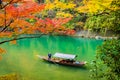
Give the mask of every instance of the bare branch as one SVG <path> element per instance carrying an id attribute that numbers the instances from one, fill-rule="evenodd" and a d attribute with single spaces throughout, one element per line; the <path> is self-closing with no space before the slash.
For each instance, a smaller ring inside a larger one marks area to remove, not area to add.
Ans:
<path id="1" fill-rule="evenodd" d="M 3 6 L 2 7 L 1 9 L 5 8 L 5 7 L 13 2 L 13 0 L 11 0 L 11 1 L 7 3 Z"/>
<path id="2" fill-rule="evenodd" d="M 40 35 L 37 34 L 33 36 L 27 36 L 16 38 L 15 38 L 8 40 L 1 41 L 0 44 L 1 44 L 12 41 L 17 40 L 19 40 L 29 38 L 38 38 L 46 34 L 38 34 Z"/>

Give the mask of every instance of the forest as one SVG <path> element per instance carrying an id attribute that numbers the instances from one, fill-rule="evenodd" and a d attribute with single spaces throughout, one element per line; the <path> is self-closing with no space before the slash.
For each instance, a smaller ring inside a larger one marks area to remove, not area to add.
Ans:
<path id="1" fill-rule="evenodd" d="M 89 31 L 101 34 L 102 36 L 106 36 L 110 31 L 110 35 L 118 38 L 119 39 L 108 40 L 104 41 L 103 45 L 98 47 L 97 51 L 96 60 L 92 62 L 94 63 L 93 76 L 92 74 L 91 76 L 95 78 L 93 79 L 100 80 L 101 78 L 105 78 L 105 80 L 120 80 L 120 51 L 120 39 L 119 41 L 120 35 L 120 0 L 0 0 L 0 38 L 2 38 L 5 40 L 0 41 L 0 45 L 7 42 L 12 42 L 10 43 L 16 44 L 18 40 L 28 38 L 38 38 L 44 35 L 61 35 L 72 36 L 76 34 L 76 32 L 83 31 Z M 108 68 L 105 72 L 103 67 L 103 69 L 101 74 L 94 74 L 97 73 L 97 70 L 102 70 L 97 66 L 100 66 L 97 61 L 99 58 L 103 64 Z M 2 54 L 3 56 L 5 52 L 6 54 L 6 50 L 1 47 L 0 48 L 0 60 L 2 60 Z"/>

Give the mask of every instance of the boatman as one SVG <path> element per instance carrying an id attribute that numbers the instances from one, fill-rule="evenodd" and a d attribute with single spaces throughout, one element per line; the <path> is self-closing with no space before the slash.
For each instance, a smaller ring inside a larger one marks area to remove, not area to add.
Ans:
<path id="1" fill-rule="evenodd" d="M 52 56 L 52 54 L 50 52 L 48 55 L 48 60 L 50 60 Z"/>

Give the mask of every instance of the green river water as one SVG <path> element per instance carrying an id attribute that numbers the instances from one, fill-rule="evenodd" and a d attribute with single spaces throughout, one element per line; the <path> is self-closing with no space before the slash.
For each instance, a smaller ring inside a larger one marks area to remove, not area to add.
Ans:
<path id="1" fill-rule="evenodd" d="M 65 36 L 42 36 L 41 38 L 29 39 L 18 40 L 17 43 L 18 44 L 12 45 L 14 44 L 7 43 L 0 45 L 2 48 L 6 49 L 7 53 L 3 55 L 2 59 L 0 62 L 0 75 L 3 75 L 12 73 L 16 73 L 20 75 L 21 76 L 21 80 L 91 80 L 89 77 L 90 73 L 89 71 L 91 66 L 90 65 L 91 61 L 95 58 L 95 53 L 97 46 L 102 44 L 103 41 L 102 40 L 88 39 L 84 38 L 80 38 Z M 64 66 L 59 65 L 55 64 L 51 64 L 44 62 L 35 55 L 38 55 L 47 56 L 47 55 L 50 51 L 53 55 L 56 52 L 74 54 L 78 55 L 77 60 L 86 61 L 89 63 L 84 67 L 86 68 L 79 68 Z"/>

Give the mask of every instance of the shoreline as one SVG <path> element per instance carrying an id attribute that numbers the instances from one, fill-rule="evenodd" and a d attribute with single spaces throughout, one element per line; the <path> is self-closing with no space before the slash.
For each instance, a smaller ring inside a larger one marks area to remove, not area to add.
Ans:
<path id="1" fill-rule="evenodd" d="M 111 39 L 118 39 L 119 37 L 118 36 L 110 35 L 110 34 L 105 36 L 103 35 L 97 34 L 99 33 L 95 33 L 84 31 L 81 31 L 77 32 L 72 36 L 75 37 L 87 38 L 96 39 L 100 39 L 104 40 Z"/>

